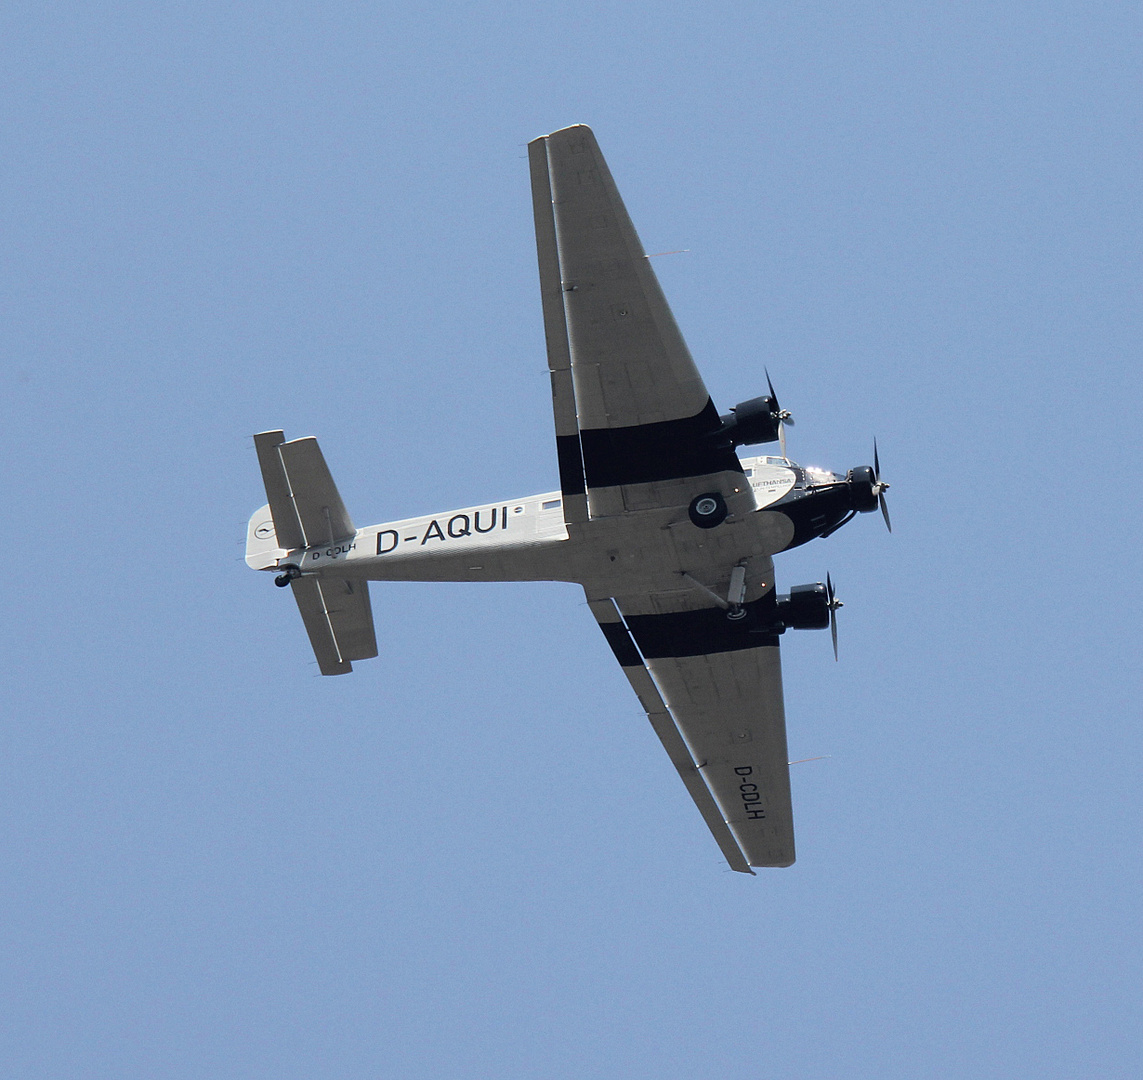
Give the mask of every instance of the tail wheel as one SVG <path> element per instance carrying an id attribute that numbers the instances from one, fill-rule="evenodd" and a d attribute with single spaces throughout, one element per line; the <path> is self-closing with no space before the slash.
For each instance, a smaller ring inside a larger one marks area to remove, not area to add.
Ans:
<path id="1" fill-rule="evenodd" d="M 275 577 L 274 581 L 276 586 L 284 588 L 290 584 L 292 580 L 301 576 L 301 571 L 297 566 L 291 565 L 287 565 L 282 568 L 284 572 Z"/>

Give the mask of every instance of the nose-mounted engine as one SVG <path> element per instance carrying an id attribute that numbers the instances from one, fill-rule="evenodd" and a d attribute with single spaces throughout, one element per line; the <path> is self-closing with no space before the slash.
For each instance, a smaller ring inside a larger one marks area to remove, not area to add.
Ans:
<path id="1" fill-rule="evenodd" d="M 846 478 L 849 494 L 849 504 L 852 509 L 859 512 L 870 512 L 877 509 L 879 504 L 877 486 L 877 482 L 873 468 L 869 466 L 862 466 L 848 470 Z"/>
<path id="2" fill-rule="evenodd" d="M 888 490 L 889 485 L 881 480 L 878 450 L 874 440 L 874 463 L 873 467 L 863 466 L 849 470 L 846 477 L 850 508 L 857 512 L 872 512 L 880 507 L 887 528 L 891 533 L 891 524 L 884 491 Z"/>

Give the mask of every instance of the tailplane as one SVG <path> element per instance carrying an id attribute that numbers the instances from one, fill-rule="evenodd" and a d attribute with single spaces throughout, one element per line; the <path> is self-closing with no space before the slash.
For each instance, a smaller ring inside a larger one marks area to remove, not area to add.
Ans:
<path id="1" fill-rule="evenodd" d="M 246 563 L 256 570 L 282 569 L 276 584 L 290 585 L 323 676 L 351 672 L 351 661 L 376 657 L 377 649 L 367 581 L 337 577 L 335 568 L 320 575 L 305 573 L 290 559 L 293 553 L 300 559 L 304 549 L 349 539 L 357 534 L 315 439 L 308 437 L 287 442 L 282 431 L 268 431 L 253 436 L 269 503 L 250 518 L 247 536 Z"/>

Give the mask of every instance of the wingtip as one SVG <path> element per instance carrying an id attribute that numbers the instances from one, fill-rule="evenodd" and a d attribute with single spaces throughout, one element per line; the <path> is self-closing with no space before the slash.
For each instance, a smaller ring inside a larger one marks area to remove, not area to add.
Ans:
<path id="1" fill-rule="evenodd" d="M 586 134 L 595 136 L 589 124 L 578 123 L 559 128 L 530 140 L 529 145 L 547 140 L 551 138 L 569 133 L 573 133 Z"/>

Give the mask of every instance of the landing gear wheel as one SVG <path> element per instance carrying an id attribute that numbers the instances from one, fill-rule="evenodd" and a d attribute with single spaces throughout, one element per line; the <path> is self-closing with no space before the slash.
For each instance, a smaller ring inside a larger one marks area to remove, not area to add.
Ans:
<path id="1" fill-rule="evenodd" d="M 746 618 L 749 613 L 748 609 L 744 606 L 729 610 L 726 615 L 726 618 L 731 621 L 738 621 Z"/>
<path id="2" fill-rule="evenodd" d="M 285 571 L 274 579 L 276 586 L 284 588 L 289 585 L 292 580 L 301 576 L 301 571 L 297 566 L 291 565 L 287 565 L 281 568 Z"/>
<path id="3" fill-rule="evenodd" d="M 710 529 L 716 527 L 724 521 L 728 514 L 728 508 L 722 495 L 716 492 L 702 494 L 695 497 L 690 504 L 688 513 L 693 524 L 702 529 Z"/>

